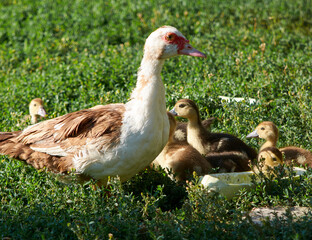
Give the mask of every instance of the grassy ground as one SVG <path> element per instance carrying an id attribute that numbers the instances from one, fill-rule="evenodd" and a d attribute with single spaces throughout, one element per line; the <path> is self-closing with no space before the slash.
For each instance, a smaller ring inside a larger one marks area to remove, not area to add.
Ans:
<path id="1" fill-rule="evenodd" d="M 20 130 L 25 124 L 20 121 L 27 113 L 28 103 L 32 98 L 40 97 L 44 99 L 49 118 L 96 105 L 117 102 L 126 102 L 136 82 L 136 72 L 140 63 L 144 41 L 150 32 L 165 24 L 177 27 L 195 47 L 207 54 L 207 59 L 180 57 L 166 61 L 162 74 L 167 92 L 167 104 L 170 109 L 179 98 L 190 98 L 198 103 L 202 117 L 213 116 L 219 118 L 212 130 L 233 133 L 258 149 L 260 142 L 256 140 L 246 140 L 245 136 L 261 121 L 271 120 L 280 128 L 279 146 L 296 145 L 312 150 L 312 4 L 311 0 L 265 1 L 224 1 L 186 1 L 182 0 L 144 1 L 56 0 L 1 0 L 0 7 L 0 131 Z M 66 184 L 56 179 L 54 175 L 37 171 L 17 161 L 0 156 L 0 237 L 7 239 L 199 239 L 309 239 L 312 234 L 311 215 L 296 222 L 289 216 L 286 221 L 279 219 L 260 228 L 243 217 L 243 213 L 255 206 L 312 206 L 311 180 L 305 176 L 298 180 L 265 180 L 250 192 L 242 192 L 235 201 L 227 201 L 218 196 L 209 196 L 194 182 L 187 189 L 172 182 L 162 173 L 141 173 L 122 187 L 118 181 L 113 182 L 110 196 L 105 196 L 101 190 L 91 190 L 90 185 Z M 251 97 L 260 100 L 257 104 L 234 103 L 224 104 L 218 99 L 219 95 L 238 97 Z"/>

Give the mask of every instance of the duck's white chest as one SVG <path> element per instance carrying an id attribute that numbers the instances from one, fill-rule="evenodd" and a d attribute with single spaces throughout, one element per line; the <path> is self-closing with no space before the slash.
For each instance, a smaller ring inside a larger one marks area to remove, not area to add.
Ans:
<path id="1" fill-rule="evenodd" d="M 125 116 L 121 130 L 120 143 L 116 147 L 109 149 L 94 149 L 92 145 L 86 146 L 88 155 L 86 154 L 80 158 L 76 158 L 76 167 L 80 173 L 82 172 L 94 178 L 99 179 L 109 176 L 120 176 L 123 181 L 127 180 L 146 167 L 157 157 L 167 143 L 169 134 L 169 123 L 166 111 L 165 114 L 154 114 L 156 115 L 145 119 L 141 118 L 133 119 L 133 115 Z"/>
<path id="2" fill-rule="evenodd" d="M 155 115 L 137 122 L 137 126 L 127 127 L 128 122 L 124 122 L 124 128 L 128 130 L 123 133 L 125 133 L 121 138 L 121 142 L 120 146 L 122 162 L 126 163 L 121 165 L 119 171 L 124 173 L 121 173 L 127 175 L 130 171 L 133 175 L 140 170 L 149 165 L 159 154 L 167 143 L 169 134 L 169 123 L 167 115 L 165 110 L 163 114 L 155 114 Z"/>
<path id="3" fill-rule="evenodd" d="M 165 90 L 162 82 L 160 78 L 160 72 L 163 61 L 156 65 L 153 63 L 140 65 L 142 69 L 139 73 L 138 80 L 136 88 L 132 94 L 132 99 L 125 104 L 125 111 L 122 120 L 120 140 L 118 145 L 114 147 L 106 149 L 104 147 L 97 152 L 91 160 L 83 160 L 86 164 L 81 167 L 80 171 L 85 173 L 97 179 L 101 179 L 110 176 L 120 176 L 122 181 L 127 180 L 146 167 L 157 157 L 167 143 L 169 135 L 169 122 L 166 110 L 165 95 Z"/>

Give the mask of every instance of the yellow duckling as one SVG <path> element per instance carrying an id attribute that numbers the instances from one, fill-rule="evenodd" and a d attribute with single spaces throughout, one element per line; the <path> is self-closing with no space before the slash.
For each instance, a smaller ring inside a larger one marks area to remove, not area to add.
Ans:
<path id="1" fill-rule="evenodd" d="M 270 166 L 271 169 L 272 168 L 276 167 L 282 164 L 283 164 L 283 156 L 281 152 L 278 148 L 274 147 L 266 147 L 259 152 L 258 157 L 258 161 L 260 169 L 264 172 L 268 171 Z M 254 171 L 259 170 L 254 167 L 253 171 L 254 169 Z"/>
<path id="2" fill-rule="evenodd" d="M 171 171 L 173 175 L 169 176 L 172 178 L 175 177 L 176 180 L 180 181 L 184 181 L 190 178 L 195 170 L 197 175 L 204 175 L 211 171 L 211 165 L 198 151 L 188 144 L 184 142 L 179 142 L 174 139 L 174 134 L 177 124 L 175 119 L 172 114 L 168 112 L 169 124 L 170 122 L 169 138 L 168 142 L 162 151 L 157 157 L 151 164 L 151 166 L 160 166 L 170 172 Z"/>
<path id="3" fill-rule="evenodd" d="M 38 117 L 42 117 L 44 118 L 46 116 L 46 112 L 44 108 L 43 102 L 41 98 L 36 98 L 32 100 L 29 105 L 29 109 L 31 124 L 34 124 L 38 122 Z"/>
<path id="4" fill-rule="evenodd" d="M 256 137 L 266 140 L 266 142 L 261 146 L 260 151 L 268 147 L 276 147 L 277 142 L 279 135 L 278 129 L 273 122 L 269 121 L 265 121 L 261 123 L 260 123 L 253 132 L 247 135 L 247 138 L 251 138 Z M 293 161 L 297 164 L 302 166 L 307 165 L 308 167 L 312 167 L 312 153 L 308 150 L 293 146 L 287 146 L 289 147 L 284 147 L 279 149 L 284 155 L 284 160 L 286 164 L 290 164 Z"/>

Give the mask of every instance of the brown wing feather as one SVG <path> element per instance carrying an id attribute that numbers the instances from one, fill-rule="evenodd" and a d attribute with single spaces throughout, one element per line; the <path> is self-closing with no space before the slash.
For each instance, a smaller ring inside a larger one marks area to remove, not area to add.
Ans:
<path id="1" fill-rule="evenodd" d="M 0 132 L 0 144 L 3 140 L 4 141 L 13 137 L 14 137 L 18 136 L 21 132 L 22 131 L 18 131 L 14 132 Z"/>
<path id="2" fill-rule="evenodd" d="M 24 161 L 28 164 L 32 166 L 37 169 L 46 169 L 53 172 L 58 173 L 66 173 L 70 172 L 73 167 L 72 162 L 70 156 L 64 157 L 53 156 L 43 153 L 34 151 L 28 146 L 20 143 L 16 143 L 8 139 L 5 141 L 0 143 L 0 153 L 8 155 L 13 158 Z"/>
<path id="3" fill-rule="evenodd" d="M 41 143 L 45 141 L 50 142 L 58 143 L 69 138 L 96 138 L 106 134 L 111 135 L 113 141 L 116 141 L 120 133 L 120 129 L 123 112 L 126 110 L 122 104 L 109 104 L 111 105 L 98 106 L 94 108 L 87 109 L 67 114 L 57 118 L 42 122 L 25 130 L 18 136 L 17 141 L 26 144 L 30 144 L 39 142 Z"/>
<path id="4" fill-rule="evenodd" d="M 65 173 L 71 171 L 73 166 L 72 161 L 73 155 L 90 139 L 101 147 L 109 147 L 119 142 L 122 119 L 125 108 L 123 104 L 109 104 L 111 105 L 100 106 L 67 114 L 57 118 L 41 122 L 26 129 L 22 132 L 12 132 L 0 133 L 0 154 L 5 154 L 17 159 L 24 161 L 37 169 L 45 168 L 52 172 Z M 46 153 L 33 150 L 31 147 L 48 149 L 58 147 L 64 150 L 68 154 L 65 156 L 51 155 Z"/>

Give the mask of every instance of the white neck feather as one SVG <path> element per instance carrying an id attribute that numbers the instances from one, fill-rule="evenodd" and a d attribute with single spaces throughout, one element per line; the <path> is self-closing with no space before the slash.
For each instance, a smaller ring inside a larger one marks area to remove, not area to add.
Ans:
<path id="1" fill-rule="evenodd" d="M 132 176 L 128 169 L 142 169 L 155 159 L 167 143 L 169 135 L 169 122 L 166 109 L 165 90 L 160 74 L 164 61 L 144 57 L 139 70 L 137 84 L 131 96 L 131 100 L 125 104 L 126 110 L 124 114 L 121 128 L 120 147 L 122 153 L 119 157 L 128 159 L 127 168 L 124 166 L 119 166 L 120 168 L 124 168 L 125 174 Z"/>
<path id="2" fill-rule="evenodd" d="M 160 74 L 165 60 L 153 58 L 148 56 L 144 56 L 141 63 L 138 73 L 138 80 L 135 88 L 131 95 L 131 100 L 126 103 L 126 111 L 124 116 L 123 123 L 127 124 L 127 131 L 131 131 L 132 133 L 140 131 L 147 127 L 156 128 L 161 132 L 162 128 L 166 135 L 164 140 L 167 141 L 169 132 L 169 121 L 166 112 L 165 89 Z M 128 122 L 131 123 L 131 127 L 129 128 Z"/>
<path id="3" fill-rule="evenodd" d="M 154 90 L 164 90 L 164 87 L 161 79 L 161 75 L 160 75 L 164 62 L 164 60 L 153 59 L 145 57 L 143 57 L 140 68 L 139 67 L 137 82 L 136 87 L 133 91 L 131 95 L 131 99 L 137 99 L 142 100 L 146 94 L 145 92 L 147 92 L 151 87 Z M 164 94 L 159 97 L 164 99 L 165 95 L 164 96 L 165 92 L 162 93 Z M 146 97 L 150 98 L 149 96 Z M 155 85 L 154 87 L 152 86 Z"/>
<path id="4" fill-rule="evenodd" d="M 165 60 L 161 60 L 145 57 L 142 60 L 141 65 L 138 72 L 138 78 L 136 86 L 134 90 L 131 95 L 131 100 L 127 104 L 131 109 L 136 108 L 137 110 L 137 114 L 143 114 L 143 118 L 148 118 L 152 117 L 150 114 L 157 112 L 157 113 L 166 114 L 165 89 L 160 74 Z"/>

